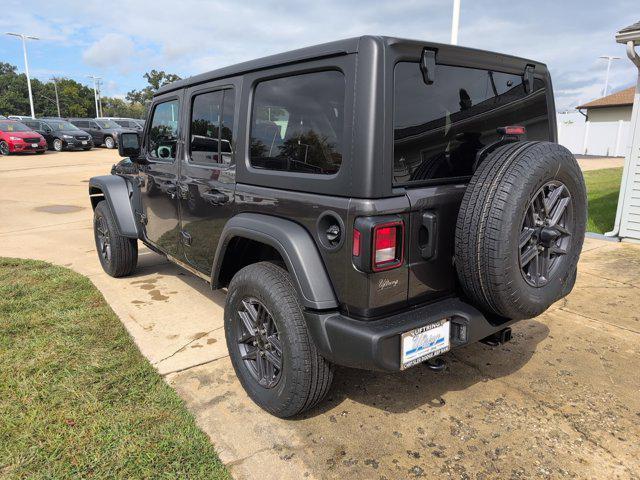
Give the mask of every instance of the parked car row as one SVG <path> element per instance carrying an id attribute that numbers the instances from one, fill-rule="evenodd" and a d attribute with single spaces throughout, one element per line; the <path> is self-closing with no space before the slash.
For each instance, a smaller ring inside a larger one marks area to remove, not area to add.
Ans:
<path id="1" fill-rule="evenodd" d="M 42 153 L 47 149 L 58 151 L 74 149 L 89 150 L 95 146 L 104 146 L 110 149 L 117 148 L 119 135 L 124 132 L 135 132 L 140 136 L 144 126 L 144 121 L 140 120 L 123 118 L 70 118 L 66 119 L 50 117 L 34 119 L 30 117 L 17 116 L 0 117 L 0 155 L 7 155 L 11 153 L 28 152 Z"/>

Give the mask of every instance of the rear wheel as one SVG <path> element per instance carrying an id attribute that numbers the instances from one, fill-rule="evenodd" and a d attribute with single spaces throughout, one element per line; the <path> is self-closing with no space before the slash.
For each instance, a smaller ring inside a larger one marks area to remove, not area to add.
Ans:
<path id="1" fill-rule="evenodd" d="M 104 142 L 105 146 L 109 149 L 111 149 L 115 148 L 115 142 L 113 138 L 109 136 L 107 136 L 106 138 L 105 136 Z"/>
<path id="2" fill-rule="evenodd" d="M 5 141 L 0 141 L 0 154 L 1 156 L 5 156 L 9 155 L 10 151 L 9 150 L 9 146 L 7 142 Z"/>
<path id="3" fill-rule="evenodd" d="M 105 272 L 113 277 L 121 277 L 129 275 L 135 270 L 137 264 L 138 250 L 137 240 L 120 235 L 116 226 L 115 220 L 108 205 L 104 199 L 97 204 L 94 213 L 94 234 L 97 252 L 102 266 Z"/>
<path id="4" fill-rule="evenodd" d="M 261 262 L 244 267 L 233 278 L 229 287 L 225 308 L 225 330 L 227 345 L 236 374 L 245 390 L 255 403 L 270 413 L 282 418 L 291 417 L 313 407 L 324 398 L 332 382 L 333 368 L 317 351 L 308 331 L 296 290 L 287 271 L 273 263 Z"/>
<path id="5" fill-rule="evenodd" d="M 471 180 L 464 195 L 457 222 L 455 248 L 457 273 L 465 293 L 482 310 L 504 317 L 515 319 L 530 318 L 540 314 L 556 301 L 570 292 L 575 281 L 575 273 L 583 241 L 586 222 L 586 191 L 581 170 L 572 154 L 562 146 L 547 142 L 516 142 L 498 148 L 481 163 Z"/>

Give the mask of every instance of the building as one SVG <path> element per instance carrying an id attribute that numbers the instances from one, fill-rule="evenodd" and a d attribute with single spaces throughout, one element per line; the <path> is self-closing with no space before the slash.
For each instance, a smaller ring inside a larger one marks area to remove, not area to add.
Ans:
<path id="1" fill-rule="evenodd" d="M 606 233 L 610 236 L 617 236 L 624 240 L 640 241 L 640 56 L 636 49 L 640 44 L 640 21 L 619 31 L 616 35 L 616 42 L 626 45 L 627 56 L 639 70 L 634 95 L 634 102 L 630 122 L 630 133 L 628 141 L 630 147 L 626 154 L 616 214 L 616 218 L 613 231 Z"/>
<path id="2" fill-rule="evenodd" d="M 586 115 L 586 119 L 591 122 L 597 122 L 630 121 L 631 119 L 634 96 L 636 87 L 634 86 L 618 91 L 601 98 L 591 101 L 576 108 Z"/>

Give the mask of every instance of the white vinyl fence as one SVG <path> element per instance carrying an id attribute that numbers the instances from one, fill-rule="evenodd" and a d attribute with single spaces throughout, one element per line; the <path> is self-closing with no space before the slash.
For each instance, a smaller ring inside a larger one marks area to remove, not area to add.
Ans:
<path id="1" fill-rule="evenodd" d="M 624 156 L 627 152 L 629 145 L 630 122 L 621 120 L 609 122 L 596 122 L 584 121 L 584 117 L 579 114 L 579 118 L 574 115 L 558 115 L 558 137 L 559 143 L 567 148 L 574 154 L 606 156 Z"/>

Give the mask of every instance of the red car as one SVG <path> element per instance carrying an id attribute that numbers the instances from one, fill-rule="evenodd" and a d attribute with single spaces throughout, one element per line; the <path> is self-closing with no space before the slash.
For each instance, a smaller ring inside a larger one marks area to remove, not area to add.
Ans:
<path id="1" fill-rule="evenodd" d="M 0 120 L 0 156 L 9 155 L 10 153 L 29 152 L 35 152 L 42 155 L 47 149 L 47 143 L 43 136 L 21 123 L 16 121 L 8 120 Z"/>

